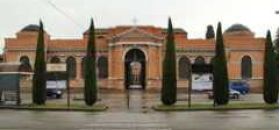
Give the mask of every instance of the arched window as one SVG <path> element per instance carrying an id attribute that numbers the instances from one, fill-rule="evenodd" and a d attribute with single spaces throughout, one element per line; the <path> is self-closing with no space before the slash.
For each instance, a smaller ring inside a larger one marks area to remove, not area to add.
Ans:
<path id="1" fill-rule="evenodd" d="M 22 72 L 32 72 L 32 67 L 31 69 L 30 61 L 28 57 L 29 56 L 23 56 L 21 57 L 20 58 L 20 62 L 19 71 Z"/>
<path id="2" fill-rule="evenodd" d="M 20 63 L 23 64 L 29 64 L 30 62 L 29 58 L 27 57 L 29 56 L 23 56 L 21 57 L 20 58 Z"/>
<path id="3" fill-rule="evenodd" d="M 202 65 L 205 64 L 205 59 L 201 56 L 200 56 L 196 58 L 194 64 Z"/>
<path id="4" fill-rule="evenodd" d="M 178 67 L 179 73 L 179 78 L 182 79 L 189 79 L 190 75 L 189 76 L 190 72 L 190 68 L 188 67 L 191 67 L 191 64 L 189 59 L 185 56 L 184 56 L 180 58 L 179 61 L 179 69 Z"/>
<path id="5" fill-rule="evenodd" d="M 51 58 L 50 63 L 60 63 L 61 62 L 59 58 L 56 56 L 55 56 Z"/>
<path id="6" fill-rule="evenodd" d="M 241 65 L 241 75 L 242 79 L 250 79 L 252 76 L 252 62 L 251 57 L 247 56 L 245 56 L 242 58 Z"/>
<path id="7" fill-rule="evenodd" d="M 104 56 L 101 56 L 98 60 L 98 64 L 97 62 L 98 68 L 98 76 L 100 79 L 104 79 L 108 77 L 108 58 Z"/>
<path id="8" fill-rule="evenodd" d="M 69 57 L 66 59 L 67 71 L 69 75 L 69 78 L 74 79 L 76 76 L 76 61 L 74 57 Z"/>
<path id="9" fill-rule="evenodd" d="M 84 70 L 85 72 L 85 67 L 86 57 L 83 57 L 81 63 L 81 77 L 84 78 L 85 77 L 85 73 Z"/>

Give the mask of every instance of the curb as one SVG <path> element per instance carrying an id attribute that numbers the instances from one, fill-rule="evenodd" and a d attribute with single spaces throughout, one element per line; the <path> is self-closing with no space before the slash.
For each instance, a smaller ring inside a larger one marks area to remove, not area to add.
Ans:
<path id="1" fill-rule="evenodd" d="M 102 112 L 107 110 L 108 108 L 108 106 L 103 107 L 105 108 L 97 109 L 93 109 L 95 108 L 91 109 L 90 108 L 88 109 L 72 108 L 40 108 L 24 107 L 8 106 L 0 106 L 0 110 L 2 109 L 17 110 L 23 110 L 38 111 L 67 111 L 82 112 Z"/>
<path id="2" fill-rule="evenodd" d="M 153 106 L 152 109 L 159 112 L 177 112 L 192 111 L 229 111 L 244 110 L 275 110 L 279 109 L 278 105 L 277 107 L 258 107 L 252 108 L 254 107 L 250 108 L 185 108 L 179 109 L 181 108 L 176 109 L 172 109 L 166 108 L 167 109 L 157 108 Z"/>

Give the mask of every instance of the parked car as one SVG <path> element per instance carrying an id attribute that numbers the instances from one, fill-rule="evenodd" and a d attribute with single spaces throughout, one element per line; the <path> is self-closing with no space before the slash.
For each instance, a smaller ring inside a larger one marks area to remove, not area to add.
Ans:
<path id="1" fill-rule="evenodd" d="M 242 94 L 247 94 L 249 91 L 249 84 L 245 82 L 232 82 L 229 84 L 230 88 L 231 89 L 235 90 L 241 93 Z"/>
<path id="2" fill-rule="evenodd" d="M 229 98 L 232 99 L 239 99 L 241 94 L 240 92 L 232 89 L 229 89 Z M 208 97 L 209 99 L 213 99 L 214 97 L 212 96 L 214 96 L 212 91 L 210 92 L 208 92 Z"/>
<path id="3" fill-rule="evenodd" d="M 54 81 L 56 80 L 48 80 L 47 82 L 46 93 L 47 97 L 53 97 L 58 98 L 56 99 L 62 98 L 63 93 L 66 87 L 66 81 L 62 80 Z"/>
<path id="4" fill-rule="evenodd" d="M 51 88 L 47 88 L 46 91 L 47 97 L 53 97 L 58 98 L 56 99 L 62 98 L 63 92 L 61 89 Z"/>
<path id="5" fill-rule="evenodd" d="M 232 99 L 239 99 L 241 94 L 240 92 L 232 89 L 229 89 L 229 98 Z"/>

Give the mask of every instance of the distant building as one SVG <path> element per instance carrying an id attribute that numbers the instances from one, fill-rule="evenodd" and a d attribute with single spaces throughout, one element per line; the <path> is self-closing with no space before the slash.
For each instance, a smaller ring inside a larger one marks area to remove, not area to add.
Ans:
<path id="1" fill-rule="evenodd" d="M 162 64 L 165 48 L 164 44 L 167 31 L 165 28 L 150 26 L 118 26 L 111 28 L 96 28 L 97 59 L 98 84 L 102 88 L 122 90 L 132 87 L 139 87 L 147 90 L 154 89 L 159 90 L 161 86 L 162 74 Z M 230 80 L 245 80 L 250 84 L 253 91 L 261 91 L 263 79 L 263 61 L 265 40 L 263 37 L 259 38 L 255 37 L 253 32 L 248 28 L 240 24 L 234 24 L 224 32 L 224 39 L 226 50 L 226 57 L 228 62 L 229 76 Z M 71 82 L 70 84 L 72 88 L 79 88 L 83 87 L 83 68 L 84 58 L 86 54 L 86 49 L 88 33 L 87 30 L 81 39 L 51 39 L 49 34 L 45 31 L 46 57 L 48 63 L 67 63 L 71 74 Z M 214 55 L 215 43 L 214 39 L 189 39 L 186 31 L 180 28 L 174 28 L 175 35 L 177 62 L 177 80 L 179 88 L 184 88 L 188 86 L 188 67 L 192 64 L 210 64 Z M 21 71 L 32 71 L 34 66 L 34 62 L 37 38 L 37 32 L 39 28 L 37 25 L 28 25 L 18 32 L 15 38 L 5 38 L 5 62 L 22 63 Z M 141 68 L 141 71 L 136 71 L 132 77 L 132 69 Z M 134 66 L 138 64 L 138 67 Z"/>

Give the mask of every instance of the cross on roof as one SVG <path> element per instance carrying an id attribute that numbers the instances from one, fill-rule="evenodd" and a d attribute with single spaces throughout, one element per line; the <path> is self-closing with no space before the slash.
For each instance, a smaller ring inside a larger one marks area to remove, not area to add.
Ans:
<path id="1" fill-rule="evenodd" d="M 132 21 L 134 25 L 135 26 L 136 26 L 138 21 L 136 17 L 134 17 Z"/>

